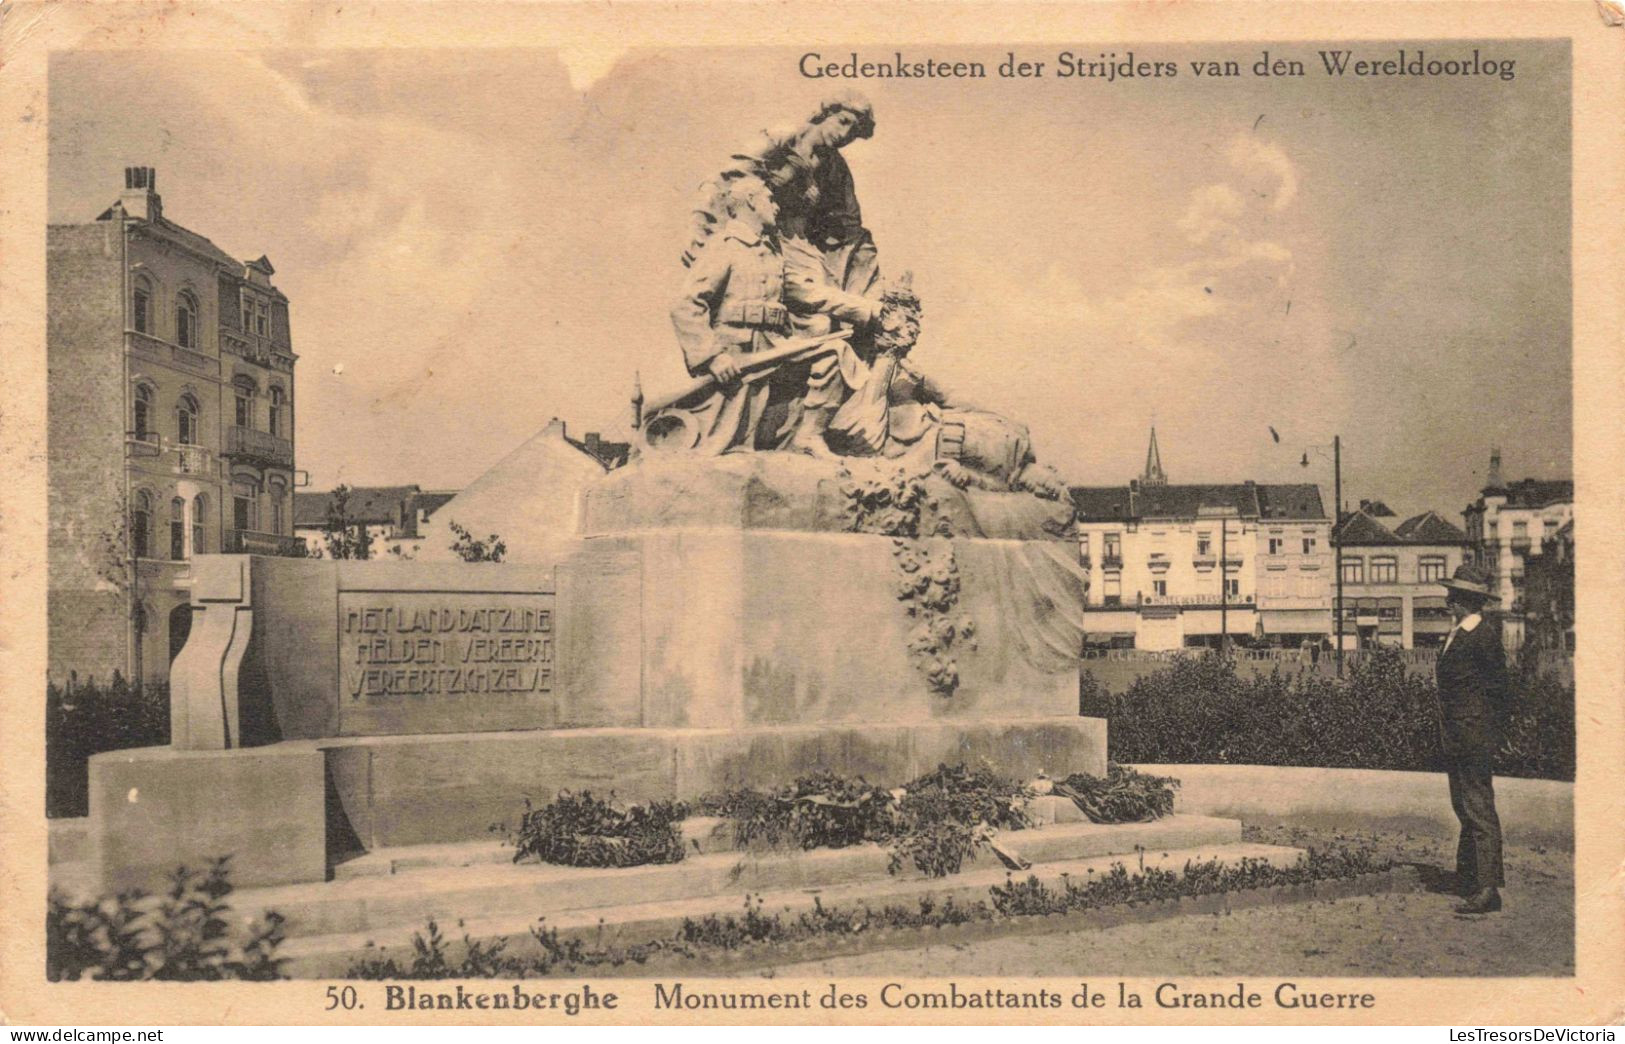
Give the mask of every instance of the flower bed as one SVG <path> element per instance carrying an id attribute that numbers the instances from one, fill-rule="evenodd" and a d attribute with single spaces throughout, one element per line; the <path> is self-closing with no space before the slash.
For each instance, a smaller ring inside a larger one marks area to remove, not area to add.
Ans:
<path id="1" fill-rule="evenodd" d="M 346 977 L 363 979 L 521 977 L 635 966 L 645 976 L 651 963 L 706 967 L 708 971 L 790 952 L 801 958 L 851 945 L 906 945 L 920 932 L 929 931 L 933 942 L 975 934 L 990 934 L 1042 921 L 1055 930 L 1119 923 L 1125 918 L 1149 920 L 1267 902 L 1334 897 L 1394 887 L 1394 865 L 1362 847 L 1309 852 L 1292 866 L 1278 867 L 1252 859 L 1231 866 L 1219 862 L 1189 863 L 1179 872 L 1153 869 L 1133 873 L 1120 863 L 1102 877 L 1051 888 L 1031 878 L 991 887 L 988 899 L 966 903 L 922 897 L 915 905 L 835 907 L 816 902 L 812 909 L 792 916 L 765 910 L 761 897 L 746 896 L 742 913 L 686 918 L 670 937 L 629 945 L 590 946 L 581 940 L 565 939 L 542 920 L 530 932 L 538 952 L 527 957 L 508 953 L 506 940 L 480 941 L 464 936 L 461 956 L 456 959 L 435 921 L 413 937 L 414 958 L 403 964 L 391 958 L 371 957 L 352 963 Z"/>

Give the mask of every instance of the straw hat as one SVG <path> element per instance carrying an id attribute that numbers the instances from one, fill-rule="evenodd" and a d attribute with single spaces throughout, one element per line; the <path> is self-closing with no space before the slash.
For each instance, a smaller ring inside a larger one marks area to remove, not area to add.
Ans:
<path id="1" fill-rule="evenodd" d="M 1496 598 L 1489 575 L 1478 566 L 1469 563 L 1465 563 L 1457 567 L 1452 577 L 1440 582 L 1447 589 L 1476 596 L 1486 602 L 1494 602 Z"/>

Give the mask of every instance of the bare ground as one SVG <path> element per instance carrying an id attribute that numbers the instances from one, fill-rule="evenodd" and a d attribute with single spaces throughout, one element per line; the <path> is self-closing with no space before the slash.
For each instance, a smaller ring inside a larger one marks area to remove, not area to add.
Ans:
<path id="1" fill-rule="evenodd" d="M 1248 826 L 1246 840 L 1308 847 L 1367 844 L 1395 861 L 1417 865 L 1425 891 L 1246 909 L 1223 915 L 1196 916 L 1067 933 L 1015 935 L 968 943 L 866 953 L 762 968 L 762 975 L 789 977 L 840 976 L 932 977 L 950 975 L 1109 975 L 1118 977 L 1183 975 L 1318 976 L 1566 976 L 1574 971 L 1573 857 L 1568 850 L 1509 845 L 1505 854 L 1508 883 L 1502 913 L 1468 918 L 1454 913 L 1454 841 L 1401 834 L 1342 834 L 1293 828 Z"/>

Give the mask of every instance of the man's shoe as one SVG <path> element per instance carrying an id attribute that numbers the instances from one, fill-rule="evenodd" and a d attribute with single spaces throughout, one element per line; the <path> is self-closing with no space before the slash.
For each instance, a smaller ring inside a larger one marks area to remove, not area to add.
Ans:
<path id="1" fill-rule="evenodd" d="M 1480 890 L 1454 909 L 1457 914 L 1472 915 L 1477 915 L 1500 911 L 1502 907 L 1502 902 L 1497 889 L 1493 888 L 1488 888 Z"/>

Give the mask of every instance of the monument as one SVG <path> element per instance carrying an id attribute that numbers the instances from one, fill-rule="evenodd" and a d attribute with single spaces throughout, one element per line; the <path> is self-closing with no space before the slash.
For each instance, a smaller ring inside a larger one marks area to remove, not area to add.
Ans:
<path id="1" fill-rule="evenodd" d="M 893 785 L 950 762 L 987 762 L 1008 777 L 1105 772 L 1105 721 L 1077 716 L 1077 669 L 1085 589 L 1062 480 L 1038 460 L 1026 427 L 948 392 L 911 358 L 925 314 L 908 277 L 884 280 L 840 148 L 875 130 L 866 101 L 834 98 L 797 132 L 765 136 L 705 186 L 672 315 L 692 384 L 640 411 L 630 464 L 531 492 L 511 519 L 487 495 L 480 522 L 527 551 L 504 564 L 199 556 L 193 565 L 193 633 L 174 666 L 171 746 L 98 755 L 91 764 L 91 835 L 101 883 L 110 888 L 152 884 L 177 863 L 231 851 L 240 884 L 321 881 L 355 854 L 406 845 L 468 841 L 560 789 L 612 791 L 621 799 L 690 798 L 730 785 L 775 786 L 820 767 Z M 523 486 L 538 454 L 518 451 L 470 490 Z"/>

